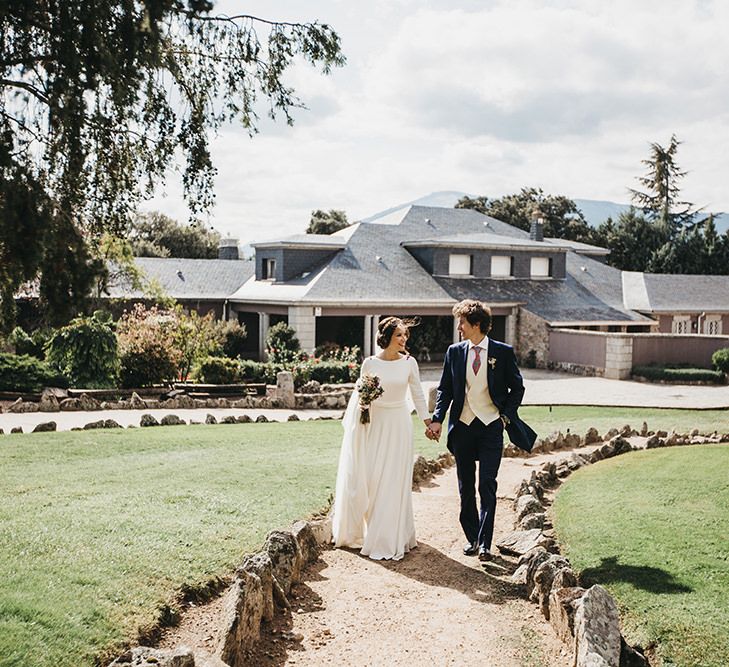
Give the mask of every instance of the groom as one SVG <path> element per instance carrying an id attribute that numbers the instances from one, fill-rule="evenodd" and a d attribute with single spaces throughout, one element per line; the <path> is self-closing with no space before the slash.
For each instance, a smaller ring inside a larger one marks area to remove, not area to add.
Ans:
<path id="1" fill-rule="evenodd" d="M 488 338 L 492 318 L 490 308 L 477 300 L 465 300 L 456 304 L 452 310 L 463 342 L 449 346 L 446 354 L 432 421 L 426 432 L 430 439 L 439 439 L 445 415 L 450 406 L 447 447 L 455 456 L 461 507 L 460 522 L 468 542 L 464 548 L 464 555 L 477 555 L 481 561 L 492 559 L 490 548 L 493 534 L 497 484 L 496 479 L 502 455 L 503 431 L 506 430 L 512 443 L 528 452 L 534 444 L 536 433 L 518 417 L 517 411 L 524 393 L 523 383 L 512 347 Z M 478 462 L 478 491 L 480 502 L 480 513 L 476 503 L 476 462 Z"/>

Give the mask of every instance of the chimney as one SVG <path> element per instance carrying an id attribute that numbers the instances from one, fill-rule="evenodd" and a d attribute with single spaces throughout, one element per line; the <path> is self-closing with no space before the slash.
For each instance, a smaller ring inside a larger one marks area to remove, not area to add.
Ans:
<path id="1" fill-rule="evenodd" d="M 536 209 L 532 214 L 530 233 L 530 239 L 534 241 L 543 241 L 544 239 L 543 225 L 544 221 L 543 216 L 540 210 Z"/>
<path id="2" fill-rule="evenodd" d="M 218 259 L 229 260 L 238 260 L 239 258 L 238 239 L 232 238 L 225 238 L 220 241 L 218 248 Z"/>

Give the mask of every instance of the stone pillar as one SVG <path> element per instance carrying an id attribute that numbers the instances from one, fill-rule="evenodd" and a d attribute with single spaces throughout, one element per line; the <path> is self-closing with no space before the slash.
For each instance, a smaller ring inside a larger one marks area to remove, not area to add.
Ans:
<path id="1" fill-rule="evenodd" d="M 295 399 L 293 374 L 288 371 L 280 371 L 277 375 L 276 397 L 280 403 L 280 407 L 291 409 L 295 407 Z"/>
<path id="2" fill-rule="evenodd" d="M 373 354 L 373 337 L 372 333 L 373 329 L 373 315 L 365 315 L 364 320 L 364 334 L 363 338 L 364 342 L 363 347 L 363 355 L 365 358 Z"/>
<path id="3" fill-rule="evenodd" d="M 377 345 L 378 327 L 381 315 L 377 314 L 372 316 L 371 337 L 371 347 L 372 349 L 371 354 L 375 354 L 377 351 Z"/>
<path id="4" fill-rule="evenodd" d="M 312 354 L 315 347 L 316 319 L 314 313 L 314 309 L 310 306 L 290 306 L 288 309 L 288 324 L 296 331 L 296 335 L 300 343 L 302 351 Z"/>
<path id="5" fill-rule="evenodd" d="M 631 374 L 632 365 L 633 343 L 632 336 L 615 334 L 616 335 L 607 335 L 606 342 L 605 372 L 604 377 L 612 379 L 628 379 Z"/>
<path id="6" fill-rule="evenodd" d="M 458 319 L 454 317 L 453 320 L 453 342 L 454 344 L 460 342 L 460 336 L 457 328 L 458 326 Z"/>
<path id="7" fill-rule="evenodd" d="M 270 324 L 270 318 L 268 313 L 260 312 L 258 313 L 259 319 L 259 358 L 262 362 L 266 360 L 265 340 Z"/>
<path id="8" fill-rule="evenodd" d="M 512 308 L 512 311 L 506 316 L 505 325 L 505 342 L 515 348 L 517 342 L 516 333 L 516 308 Z"/>

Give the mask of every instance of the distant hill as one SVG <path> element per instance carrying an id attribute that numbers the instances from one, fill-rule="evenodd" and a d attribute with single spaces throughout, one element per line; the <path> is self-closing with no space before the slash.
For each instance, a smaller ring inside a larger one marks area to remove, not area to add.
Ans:
<path id="1" fill-rule="evenodd" d="M 619 215 L 631 207 L 627 204 L 623 204 L 607 201 L 583 199 L 574 199 L 575 203 L 582 212 L 586 220 L 591 226 L 596 227 L 610 217 L 616 220 Z M 475 197 L 476 195 L 455 191 L 438 191 L 374 214 L 362 220 L 362 222 L 368 222 L 385 216 L 398 210 L 413 205 L 441 207 L 453 207 L 459 199 L 465 196 Z M 729 213 L 715 213 L 715 222 L 718 233 L 722 234 L 729 230 Z"/>

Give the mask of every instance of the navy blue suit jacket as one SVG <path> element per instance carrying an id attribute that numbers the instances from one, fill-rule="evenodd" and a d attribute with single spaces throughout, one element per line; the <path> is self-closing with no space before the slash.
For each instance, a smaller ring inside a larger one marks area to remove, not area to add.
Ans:
<path id="1" fill-rule="evenodd" d="M 517 365 L 516 358 L 512 347 L 489 338 L 488 343 L 488 359 L 483 359 L 482 368 L 486 368 L 489 394 L 500 415 L 506 416 L 509 421 L 506 430 L 512 443 L 527 452 L 531 451 L 537 434 L 519 418 L 518 409 L 524 394 L 523 380 Z M 450 406 L 447 447 L 452 451 L 450 436 L 452 430 L 459 420 L 464 406 L 466 386 L 466 361 L 469 348 L 468 340 L 450 346 L 446 352 L 443 371 L 437 393 L 433 421 L 442 423 Z"/>

